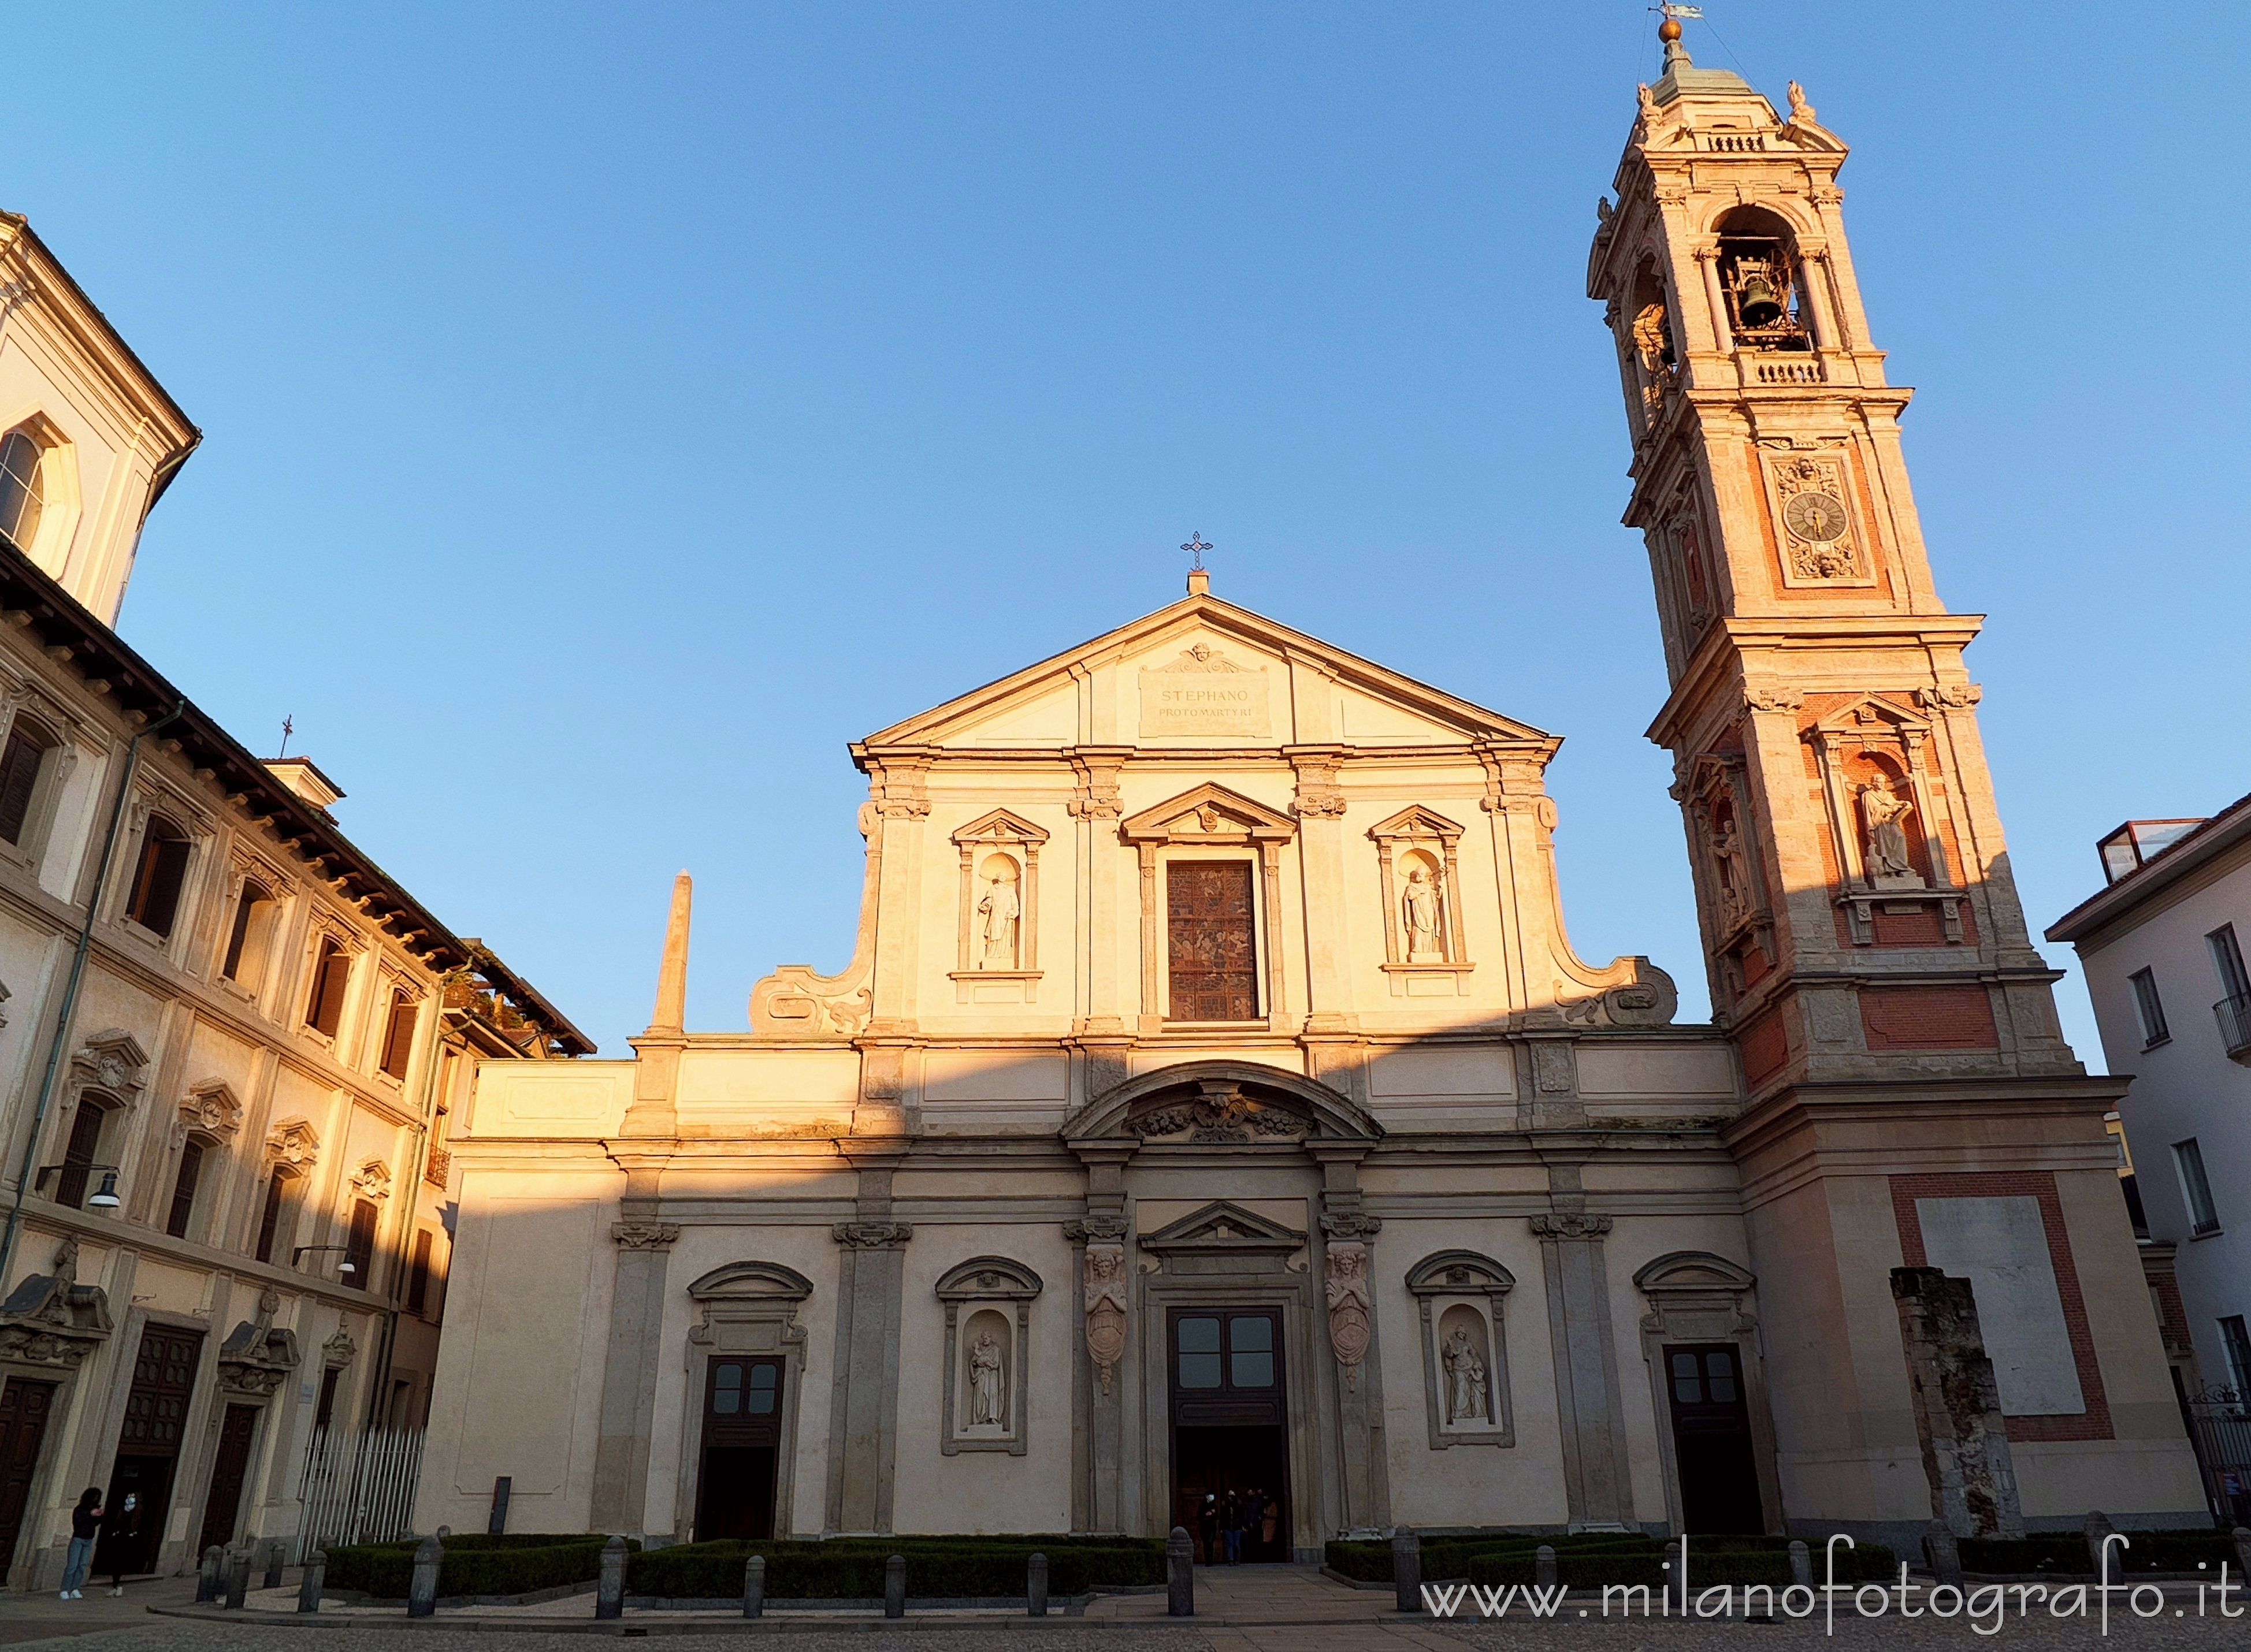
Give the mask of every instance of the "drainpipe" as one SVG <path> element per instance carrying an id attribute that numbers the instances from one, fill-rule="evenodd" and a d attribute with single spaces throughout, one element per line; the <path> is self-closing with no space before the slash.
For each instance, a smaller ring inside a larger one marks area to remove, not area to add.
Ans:
<path id="1" fill-rule="evenodd" d="M 4 1283 L 20 1227 L 24 1199 L 32 1175 L 41 1125 L 51 1104 L 107 880 L 141 742 L 181 717 L 187 706 L 183 699 L 163 717 L 135 732 L 128 748 L 114 799 L 101 853 L 58 1017 L 18 1173 L 17 1184 L 0 1243 L 0 1283 Z"/>

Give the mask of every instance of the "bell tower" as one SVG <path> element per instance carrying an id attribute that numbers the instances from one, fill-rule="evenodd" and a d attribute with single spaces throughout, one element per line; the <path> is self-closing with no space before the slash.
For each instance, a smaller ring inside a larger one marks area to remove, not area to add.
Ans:
<path id="1" fill-rule="evenodd" d="M 1784 114 L 1736 74 L 1695 66 L 1666 7 L 1663 78 L 1639 89 L 1639 109 L 1592 246 L 1587 285 L 1614 335 L 1633 456 L 1626 523 L 1642 530 L 1650 558 L 1671 692 L 1648 733 L 1673 754 L 1716 1022 L 1738 1049 L 1750 1104 L 1731 1127 L 1770 1347 L 1779 1475 L 1790 1517 L 1881 1527 L 1922 1519 L 1929 1429 L 1908 1389 L 1890 1269 L 1949 1262 L 1923 1228 L 1977 1213 L 1931 1202 L 2037 1199 L 2053 1255 L 2023 1259 L 2077 1285 L 2055 1293 L 2074 1338 L 2109 1304 L 2131 1324 L 2100 1358 L 2059 1344 L 2028 1353 L 2078 1379 L 2031 1402 L 2082 1408 L 2007 1418 L 2028 1514 L 2049 1482 L 2026 1468 L 2034 1441 L 2125 1440 L 2122 1388 L 2153 1402 L 2170 1396 L 2102 1121 L 2124 1082 L 2087 1077 L 2060 1035 L 2047 964 L 2033 949 L 2010 871 L 1963 655 L 1982 618 L 1950 612 L 1936 590 L 1903 458 L 1899 423 L 1910 393 L 1889 384 L 1853 272 L 1836 180 L 1847 152 L 1792 81 Z M 2176 1420 L 2136 1421 L 2137 1473 L 2161 1436 L 2170 1476 L 2187 1461 Z M 2157 1505 L 2196 1510 L 2194 1485 L 2149 1491 Z M 1991 1344 L 2004 1305 L 1979 1287 Z"/>

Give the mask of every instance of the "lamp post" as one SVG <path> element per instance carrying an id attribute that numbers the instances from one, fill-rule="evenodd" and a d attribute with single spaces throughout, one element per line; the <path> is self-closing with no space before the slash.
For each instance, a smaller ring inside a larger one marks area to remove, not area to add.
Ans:
<path id="1" fill-rule="evenodd" d="M 349 1252 L 350 1247 L 341 1245 L 297 1246 L 293 1251 L 291 1266 L 295 1268 L 306 1255 L 329 1252 Z M 349 1259 L 339 1264 L 338 1272 L 340 1276 L 350 1276 L 357 1271 L 355 1266 Z"/>
<path id="2" fill-rule="evenodd" d="M 95 1163 L 69 1163 L 39 1167 L 32 1185 L 44 1191 L 51 1177 L 59 1180 L 57 1196 L 59 1202 L 75 1204 L 79 1202 L 66 1198 L 73 1172 L 77 1172 L 77 1185 L 83 1197 L 83 1207 L 107 1212 L 117 1209 L 121 1202 L 115 1187 L 120 1167 L 114 1165 Z M 92 1194 L 83 1194 L 86 1178 L 96 1171 L 101 1172 L 100 1179 Z"/>

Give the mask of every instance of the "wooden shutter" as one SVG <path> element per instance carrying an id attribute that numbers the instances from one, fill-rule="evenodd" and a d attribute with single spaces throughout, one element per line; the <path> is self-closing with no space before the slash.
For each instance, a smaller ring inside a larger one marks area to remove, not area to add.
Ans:
<path id="1" fill-rule="evenodd" d="M 356 1289 L 372 1291 L 375 1288 L 373 1275 L 374 1244 L 378 1210 L 371 1200 L 359 1199 L 354 1202 L 347 1241 L 346 1260 L 352 1264 L 356 1273 L 346 1283 Z"/>
<path id="2" fill-rule="evenodd" d="M 256 1261 L 269 1263 L 273 1259 L 277 1232 L 286 1198 L 286 1174 L 277 1169 L 269 1176 L 255 1252 Z"/>
<path id="3" fill-rule="evenodd" d="M 177 1238 L 187 1238 L 204 1151 L 202 1144 L 190 1139 L 184 1147 L 166 1229 L 169 1235 Z"/>
<path id="4" fill-rule="evenodd" d="M 75 1111 L 59 1176 L 56 1196 L 58 1203 L 82 1208 L 92 1165 L 95 1163 L 106 1111 L 99 1102 L 81 1098 Z"/>
<path id="5" fill-rule="evenodd" d="M 350 957 L 333 939 L 322 937 L 315 970 L 312 992 L 307 1013 L 307 1024 L 323 1034 L 334 1037 L 340 1025 L 350 963 Z"/>
<path id="6" fill-rule="evenodd" d="M 160 817 L 152 816 L 147 829 L 127 916 L 159 936 L 169 936 L 175 920 L 189 854 L 189 842 L 177 828 Z"/>
<path id="7" fill-rule="evenodd" d="M 391 1077 L 404 1079 L 410 1060 L 418 1006 L 404 991 L 394 991 L 391 999 L 381 1063 L 381 1070 Z"/>
<path id="8" fill-rule="evenodd" d="M 407 1310 L 419 1314 L 424 1312 L 426 1305 L 433 1246 L 430 1230 L 423 1229 L 417 1232 L 412 1250 L 405 1304 Z"/>
<path id="9" fill-rule="evenodd" d="M 1252 866 L 1247 861 L 1174 861 L 1167 865 L 1169 1019 L 1182 1021 L 1250 1021 L 1258 1019 Z"/>
<path id="10" fill-rule="evenodd" d="M 237 980 L 252 925 L 258 916 L 258 909 L 271 900 L 269 894 L 260 883 L 246 879 L 241 885 L 226 953 L 221 973 L 225 979 Z"/>
<path id="11" fill-rule="evenodd" d="M 0 751 L 0 838 L 12 844 L 20 844 L 46 748 L 19 726 L 10 730 L 3 751 Z"/>

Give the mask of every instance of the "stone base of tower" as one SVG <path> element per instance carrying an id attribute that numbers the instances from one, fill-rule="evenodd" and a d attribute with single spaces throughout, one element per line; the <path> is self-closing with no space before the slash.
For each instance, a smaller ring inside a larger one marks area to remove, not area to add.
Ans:
<path id="1" fill-rule="evenodd" d="M 2019 1520 L 2026 1531 L 2074 1529 L 2096 1508 L 2123 1529 L 2206 1525 L 2210 1519 L 2162 1347 L 2102 1116 L 2124 1089 L 2124 1081 L 2090 1078 L 1792 1085 L 1757 1102 L 1726 1131 L 1741 1169 L 1784 1514 L 1792 1534 L 1813 1538 L 1840 1531 L 1915 1554 L 1935 1513 L 1949 1513 L 1957 1530 Z M 1894 1270 L 1920 1268 L 1971 1280 L 1977 1304 L 1967 1351 L 1973 1365 L 1978 1342 L 1992 1363 L 1992 1440 L 1929 1373 L 1961 1367 L 1963 1349 L 1936 1346 L 1894 1293 Z"/>

